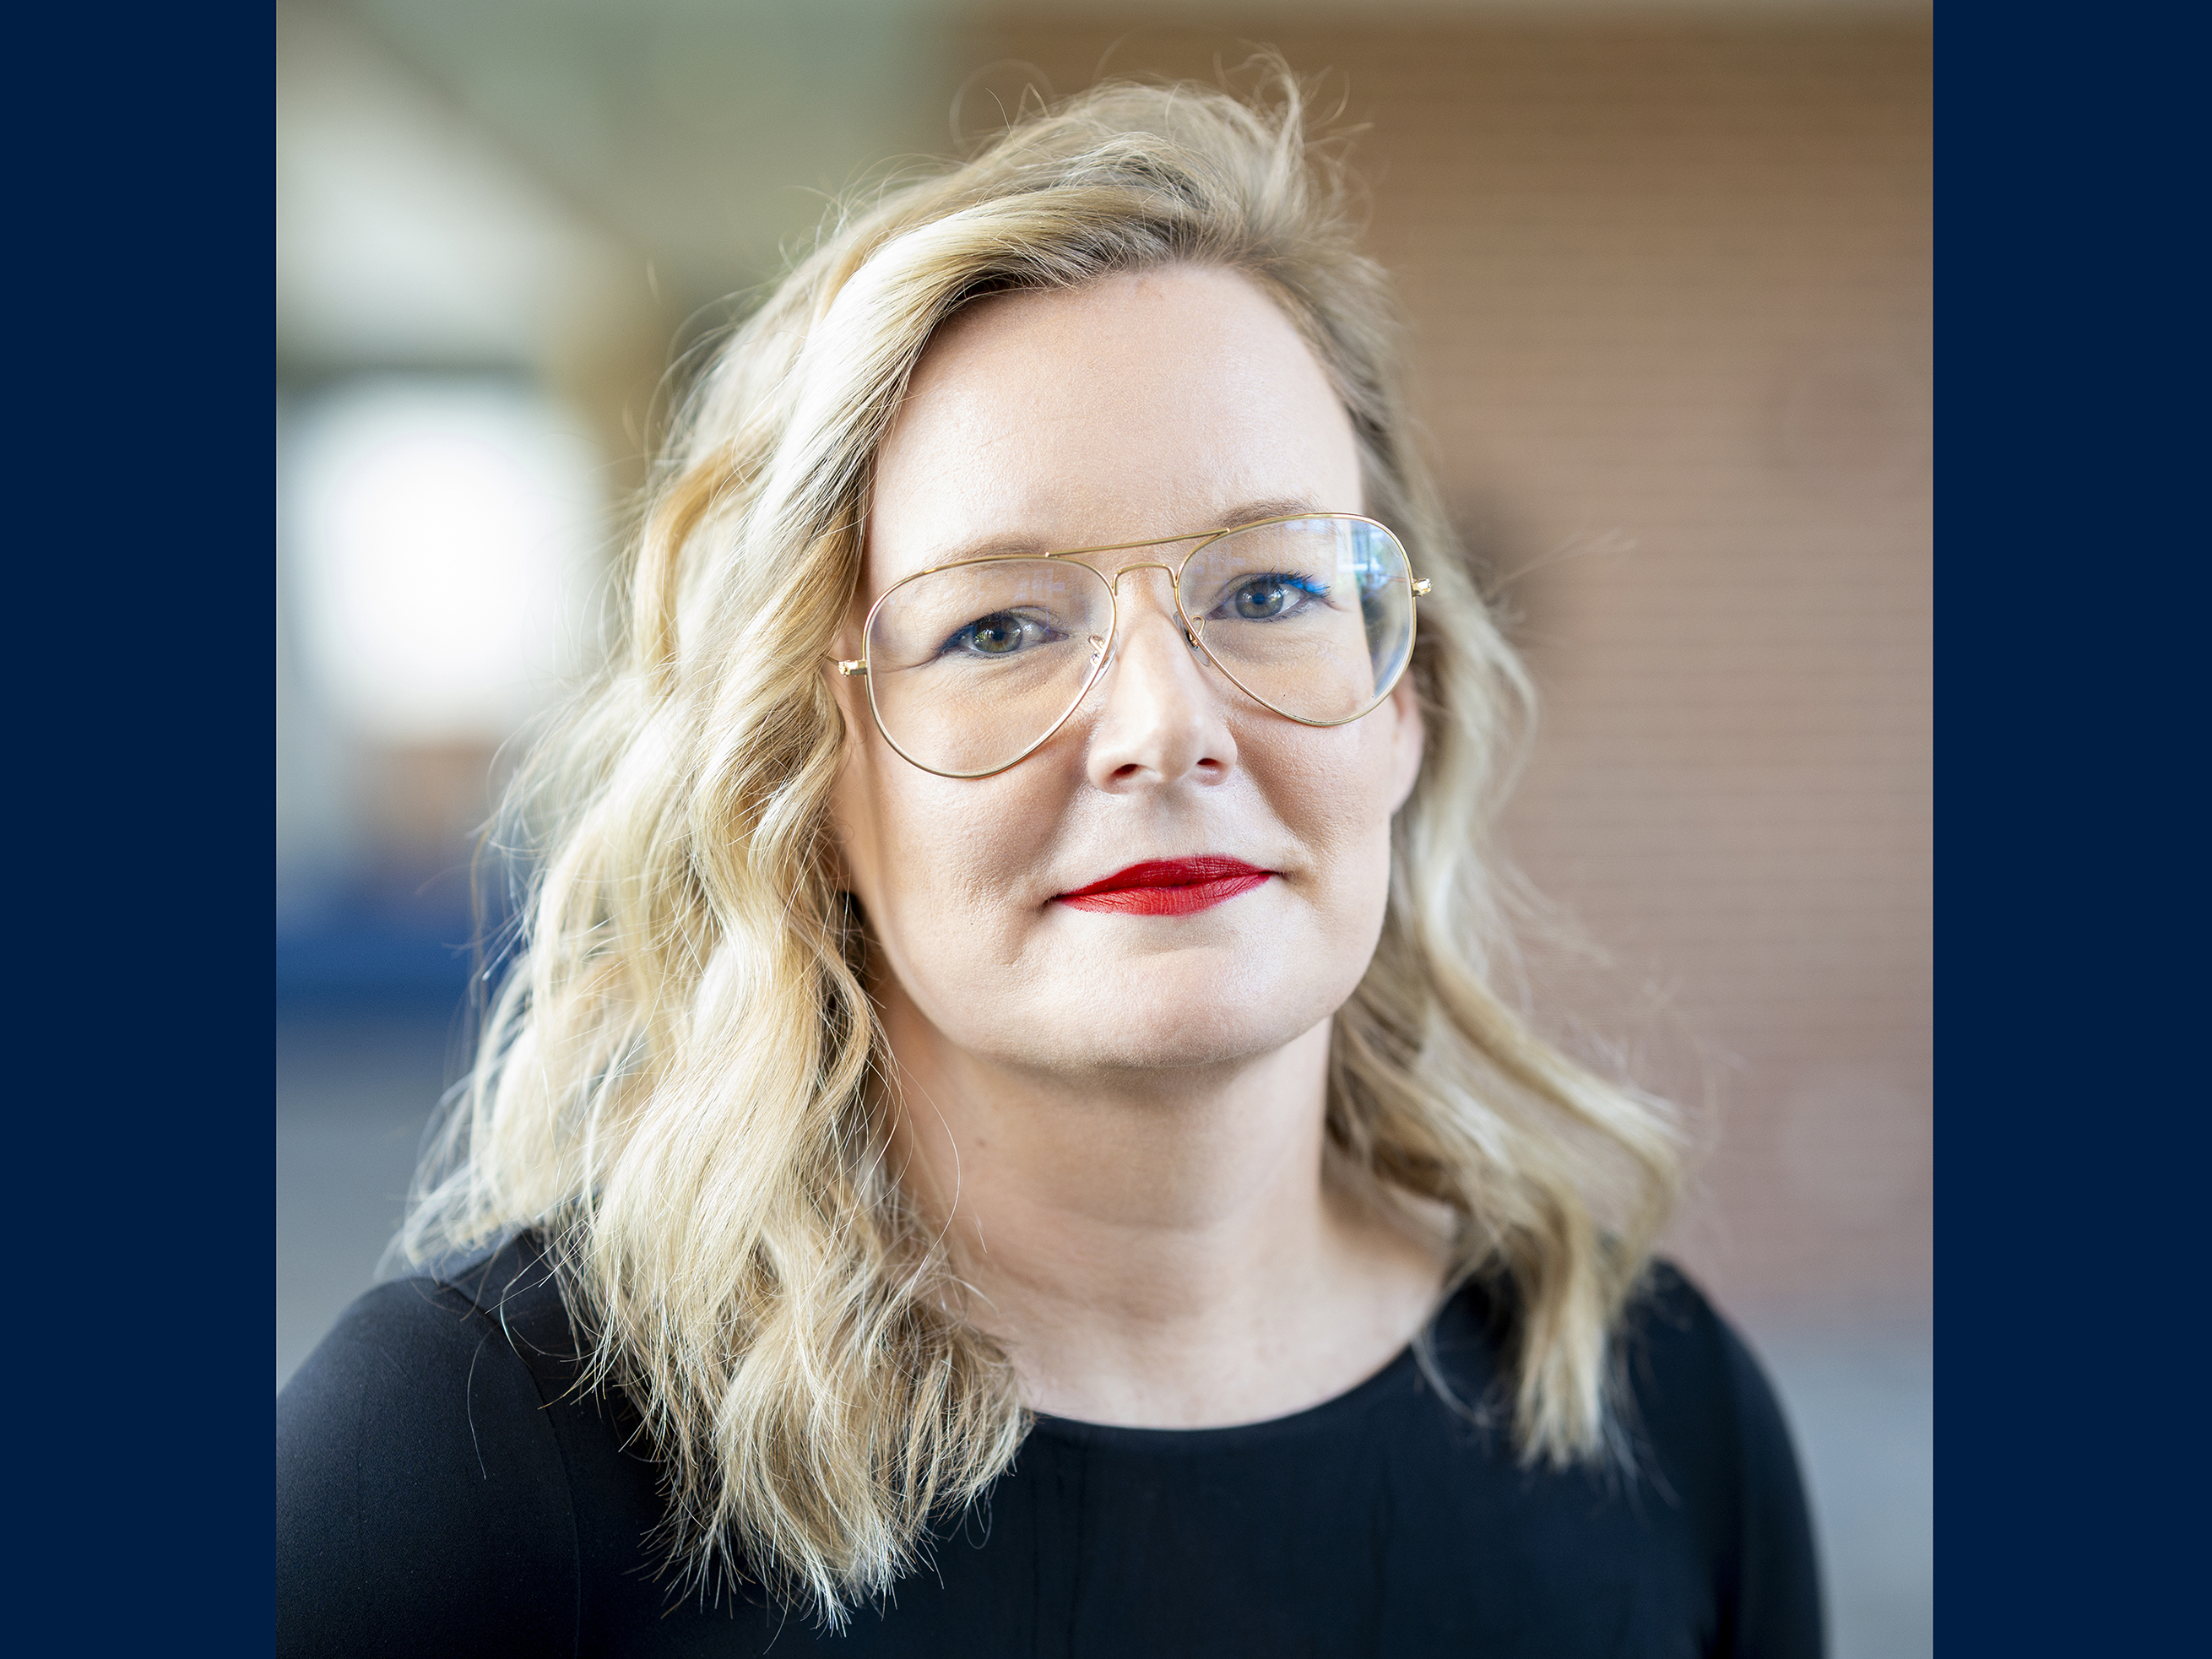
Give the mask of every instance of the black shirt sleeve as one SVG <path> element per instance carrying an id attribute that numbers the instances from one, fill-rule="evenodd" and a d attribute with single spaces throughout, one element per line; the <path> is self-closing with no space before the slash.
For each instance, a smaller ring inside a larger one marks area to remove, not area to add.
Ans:
<path id="1" fill-rule="evenodd" d="M 356 1300 L 278 1395 L 276 1419 L 276 1651 L 280 1656 L 564 1655 L 577 1651 L 580 1586 L 573 1500 L 539 1385 L 494 1316 L 458 1289 L 416 1279 L 383 1285 Z"/>
<path id="2" fill-rule="evenodd" d="M 1733 1652 L 1741 1659 L 1816 1659 L 1824 1651 L 1822 1612 L 1814 1543 L 1805 1496 L 1791 1441 L 1773 1389 L 1747 1346 L 1724 1322 L 1714 1320 L 1723 1348 L 1727 1389 L 1737 1426 L 1737 1507 L 1741 1520 L 1739 1625 Z"/>
<path id="3" fill-rule="evenodd" d="M 1679 1504 L 1699 1537 L 1712 1574 L 1718 1625 L 1710 1651 L 1717 1659 L 1820 1659 L 1824 1650 L 1822 1610 L 1812 1534 L 1792 1443 L 1771 1382 L 1740 1336 L 1679 1270 L 1663 1261 L 1653 1262 L 1644 1293 L 1629 1312 L 1623 1334 L 1641 1450 L 1665 1502 Z"/>

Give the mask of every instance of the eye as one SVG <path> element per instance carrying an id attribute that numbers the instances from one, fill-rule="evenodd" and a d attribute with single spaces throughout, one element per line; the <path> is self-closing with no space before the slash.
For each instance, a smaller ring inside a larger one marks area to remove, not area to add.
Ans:
<path id="1" fill-rule="evenodd" d="M 1310 578 L 1280 573 L 1270 573 L 1241 580 L 1212 614 L 1216 617 L 1232 616 L 1240 620 L 1266 621 L 1293 614 L 1310 599 L 1326 597 L 1328 586 Z"/>
<path id="2" fill-rule="evenodd" d="M 1012 611 L 1002 611 L 976 619 L 952 635 L 945 646 L 947 652 L 988 657 L 1006 657 L 1052 641 L 1057 635 L 1043 620 Z"/>

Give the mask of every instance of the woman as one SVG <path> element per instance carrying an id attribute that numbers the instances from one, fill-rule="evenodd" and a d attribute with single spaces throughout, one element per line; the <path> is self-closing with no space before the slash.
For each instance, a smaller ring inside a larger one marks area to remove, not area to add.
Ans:
<path id="1" fill-rule="evenodd" d="M 525 775 L 513 812 L 540 854 L 524 944 L 404 1235 L 417 1272 L 361 1299 L 279 1400 L 280 1646 L 302 1651 L 753 1652 L 815 1641 L 878 1653 L 1817 1653 L 1820 1627 L 1808 1531 L 1787 1437 L 1756 1365 L 1693 1289 L 1648 1256 L 1676 1176 L 1668 1116 L 1547 1048 L 1486 984 L 1500 909 L 1483 837 L 1526 690 L 1441 521 L 1392 381 L 1388 304 L 1289 88 L 1267 109 L 1202 90 L 1118 88 L 1080 98 L 841 228 L 720 349 L 654 483 L 614 662 Z"/>

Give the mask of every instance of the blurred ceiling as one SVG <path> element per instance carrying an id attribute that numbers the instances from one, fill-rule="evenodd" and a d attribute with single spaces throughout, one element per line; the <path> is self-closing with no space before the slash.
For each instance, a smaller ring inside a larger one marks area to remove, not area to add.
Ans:
<path id="1" fill-rule="evenodd" d="M 278 6 L 280 100 L 280 149 L 295 173 L 319 165 L 298 135 L 375 100 L 362 92 L 360 63 L 385 58 L 386 105 L 410 97 L 419 106 L 413 139 L 380 146 L 384 181 L 331 167 L 319 177 L 355 198 L 396 199 L 410 179 L 430 209 L 411 244 L 446 238 L 484 274 L 475 291 L 513 295 L 499 321 L 447 305 L 449 331 L 495 356 L 606 282 L 652 288 L 655 310 L 679 315 L 777 270 L 785 249 L 812 233 L 830 199 L 899 155 L 940 155 L 953 144 L 963 82 L 979 120 L 993 91 L 962 58 L 964 26 L 988 15 L 1105 16 L 1136 30 L 1150 23 L 1200 24 L 1255 39 L 1293 24 L 1353 18 L 1370 23 L 1439 20 L 1925 13 L 1918 0 L 1268 0 L 1264 6 L 1106 0 L 286 0 Z M 349 329 L 373 329 L 377 285 L 414 294 L 427 280 L 392 251 L 410 243 L 391 217 L 356 211 L 354 235 L 315 256 L 331 270 L 319 291 L 348 295 Z M 296 67 L 317 53 L 326 64 L 350 56 L 353 80 L 326 67 L 319 77 Z M 296 343 L 323 325 L 294 314 L 288 337 Z M 313 226 L 293 223 L 294 243 L 314 240 Z M 527 184 L 491 188 L 501 175 L 527 175 Z"/>
<path id="2" fill-rule="evenodd" d="M 464 171 L 482 174 L 497 167 L 529 174 L 548 217 L 616 255 L 629 280 L 679 313 L 775 271 L 786 244 L 812 231 L 830 198 L 894 154 L 943 150 L 947 142 L 939 108 L 951 78 L 941 5 L 898 0 L 301 0 L 280 8 L 280 81 L 285 76 L 283 41 L 349 38 L 356 62 L 382 58 L 386 79 L 410 81 L 419 99 L 443 104 L 446 128 L 471 127 L 478 156 Z M 514 224 L 504 241 L 512 253 L 544 232 Z M 459 218 L 459 190 L 447 190 Z"/>
<path id="3" fill-rule="evenodd" d="M 533 157 L 508 151 L 441 91 L 330 9 L 293 5 L 280 9 L 276 87 L 277 331 L 281 357 L 294 366 L 465 364 L 520 368 L 536 362 L 625 264 L 621 241 L 549 186 Z"/>

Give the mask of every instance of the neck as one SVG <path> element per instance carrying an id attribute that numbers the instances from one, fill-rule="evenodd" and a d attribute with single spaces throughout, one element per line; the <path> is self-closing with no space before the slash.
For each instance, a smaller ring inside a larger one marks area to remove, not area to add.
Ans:
<path id="1" fill-rule="evenodd" d="M 1094 1421 L 1179 1428 L 1266 1419 L 1333 1398 L 1389 1362 L 1430 1313 L 1443 1263 L 1439 1243 L 1331 1188 L 1322 1173 L 1328 1022 L 1273 1051 L 1238 1062 L 1183 1069 L 1120 1069 L 1073 1075 L 1021 1070 L 952 1046 L 894 986 L 884 1007 L 900 1098 L 893 1144 L 910 1190 L 942 1220 L 956 1269 L 973 1291 L 968 1316 L 1010 1352 L 1028 1405 L 1044 1413 Z"/>

